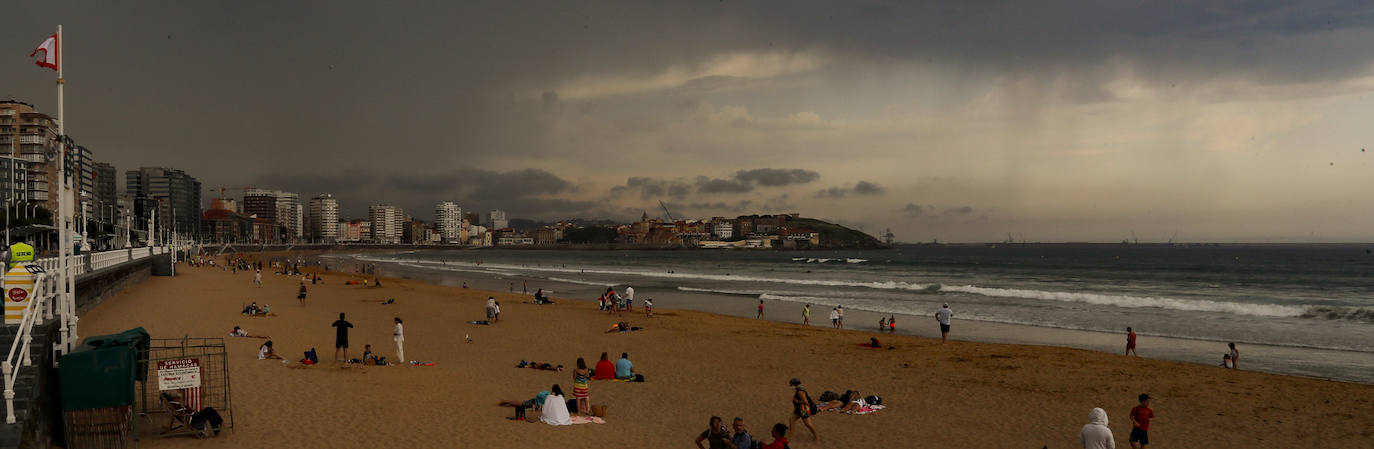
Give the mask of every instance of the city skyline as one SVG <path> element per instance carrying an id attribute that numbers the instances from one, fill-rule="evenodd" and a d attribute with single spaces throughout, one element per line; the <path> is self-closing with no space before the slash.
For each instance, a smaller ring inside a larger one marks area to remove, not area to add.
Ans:
<path id="1" fill-rule="evenodd" d="M 1374 35 L 1370 5 L 1334 2 L 1227 8 L 1188 3 L 1175 8 L 1063 3 L 1032 5 L 797 3 L 782 12 L 766 4 L 639 5 L 610 3 L 518 9 L 473 4 L 394 8 L 364 3 L 330 9 L 325 18 L 309 5 L 118 5 L 78 2 L 18 5 L 0 41 L 10 68 L 0 72 L 0 96 L 54 112 L 53 79 L 24 56 L 60 22 L 66 27 L 67 132 L 120 170 L 145 166 L 173 167 L 195 175 L 206 187 L 253 186 L 311 197 L 327 192 L 337 196 L 339 217 L 366 217 L 369 204 L 392 203 L 423 218 L 442 200 L 472 211 L 507 210 L 511 218 L 631 220 L 663 201 L 677 214 L 700 217 L 796 211 L 875 233 L 889 227 L 905 241 L 1100 241 L 1257 241 L 1374 241 L 1367 125 L 1374 79 L 1374 51 L 1354 44 Z"/>

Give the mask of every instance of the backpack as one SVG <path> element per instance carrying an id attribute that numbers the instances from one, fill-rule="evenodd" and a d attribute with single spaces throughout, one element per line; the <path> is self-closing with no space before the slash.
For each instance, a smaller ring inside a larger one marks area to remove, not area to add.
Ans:
<path id="1" fill-rule="evenodd" d="M 870 405 L 882 405 L 882 398 L 877 395 L 871 395 L 864 398 L 866 402 Z"/>

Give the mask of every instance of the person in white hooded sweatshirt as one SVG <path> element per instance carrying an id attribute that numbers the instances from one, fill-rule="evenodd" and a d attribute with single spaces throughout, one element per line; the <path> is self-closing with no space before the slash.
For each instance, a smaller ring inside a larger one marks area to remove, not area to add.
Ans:
<path id="1" fill-rule="evenodd" d="M 1083 427 L 1080 434 L 1082 445 L 1084 449 L 1115 449 L 1116 446 L 1112 432 L 1108 427 L 1108 417 L 1106 412 L 1101 408 L 1094 408 L 1090 413 L 1090 422 Z"/>

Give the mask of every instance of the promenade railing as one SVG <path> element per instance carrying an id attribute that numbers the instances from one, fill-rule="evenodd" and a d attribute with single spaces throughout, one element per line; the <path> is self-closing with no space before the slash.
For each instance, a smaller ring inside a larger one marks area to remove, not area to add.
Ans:
<path id="1" fill-rule="evenodd" d="M 6 412 L 6 423 L 11 424 L 17 422 L 14 408 L 16 373 L 16 365 L 32 366 L 31 351 L 33 326 L 42 324 L 45 314 L 47 319 L 52 319 L 52 298 L 56 289 L 55 277 L 42 272 L 35 272 L 35 283 L 32 298 L 23 311 L 23 317 L 16 329 L 14 340 L 4 361 L 0 363 L 0 370 L 3 374 L 4 389 L 3 394 Z"/>

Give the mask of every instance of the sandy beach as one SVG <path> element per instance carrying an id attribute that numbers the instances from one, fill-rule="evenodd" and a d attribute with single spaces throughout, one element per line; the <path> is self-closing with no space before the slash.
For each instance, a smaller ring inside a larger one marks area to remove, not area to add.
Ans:
<path id="1" fill-rule="evenodd" d="M 1118 447 L 1125 447 L 1130 425 L 1126 416 L 1139 392 L 1154 395 L 1150 448 L 1370 447 L 1374 435 L 1374 386 L 1285 376 L 1055 347 L 977 343 L 844 331 L 661 308 L 651 320 L 638 311 L 620 319 L 598 311 L 593 301 L 557 299 L 556 305 L 530 305 L 528 296 L 431 285 L 417 281 L 382 278 L 384 287 L 346 286 L 344 281 L 358 276 L 328 272 L 300 306 L 295 299 L 300 277 L 264 274 L 264 287 L 254 287 L 251 274 L 179 265 L 176 278 L 154 277 L 93 308 L 80 322 L 83 336 L 111 333 L 141 325 L 156 338 L 223 336 L 237 324 L 254 334 L 271 336 L 279 353 L 294 363 L 306 349 L 317 348 L 323 364 L 295 369 L 276 360 L 257 361 L 258 338 L 228 338 L 235 429 L 210 440 L 144 438 L 141 447 L 273 448 L 392 447 L 690 447 L 711 416 L 744 417 L 752 434 L 762 437 L 775 422 L 787 422 L 791 411 L 788 378 L 799 377 L 812 394 L 851 389 L 884 397 L 887 409 L 860 417 L 824 411 L 814 419 L 822 440 L 815 443 L 801 426 L 788 434 L 792 447 L 1073 448 L 1093 406 L 1107 410 Z M 627 353 L 647 383 L 591 382 L 591 403 L 607 405 L 606 423 L 559 427 L 508 420 L 514 412 L 497 401 L 527 399 L 557 383 L 570 394 L 573 374 L 514 368 L 521 359 L 572 366 L 578 356 L 594 364 L 601 353 Z M 407 358 L 436 363 L 425 367 L 368 367 L 333 362 L 333 322 L 342 311 L 354 325 L 350 357 L 360 356 L 364 343 L 391 358 L 393 316 L 405 320 Z M 489 294 L 501 301 L 501 322 L 490 326 L 466 324 L 484 318 L 482 304 Z M 244 317 L 238 311 L 249 301 L 270 304 L 276 317 Z M 607 334 L 605 330 L 619 319 L 646 328 L 636 332 Z M 859 347 L 874 335 L 895 350 Z M 824 319 L 825 310 L 813 310 L 813 319 Z"/>

